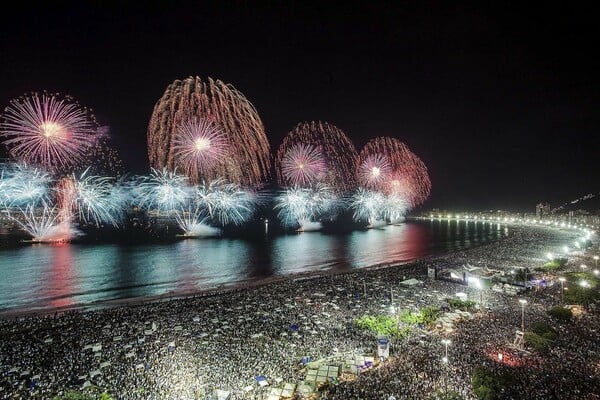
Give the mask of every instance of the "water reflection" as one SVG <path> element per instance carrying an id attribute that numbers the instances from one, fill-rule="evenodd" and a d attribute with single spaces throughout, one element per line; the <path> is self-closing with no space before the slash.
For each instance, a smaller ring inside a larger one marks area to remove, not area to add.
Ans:
<path id="1" fill-rule="evenodd" d="M 425 222 L 413 222 L 345 234 L 327 234 L 319 232 L 273 236 L 258 235 L 254 240 L 221 239 L 184 240 L 170 244 L 129 246 L 113 244 L 91 245 L 41 245 L 1 250 L 0 258 L 0 309 L 16 309 L 62 307 L 74 304 L 86 304 L 114 299 L 195 291 L 224 284 L 256 280 L 275 275 L 280 276 L 311 271 L 332 270 L 340 271 L 372 265 L 413 260 L 432 254 L 460 249 L 505 235 L 504 227 L 482 223 L 473 224 L 432 220 Z"/>
<path id="2" fill-rule="evenodd" d="M 75 291 L 77 280 L 74 270 L 76 266 L 73 259 L 72 247 L 67 243 L 50 245 L 51 253 L 51 261 L 49 265 L 49 271 L 45 274 L 48 278 L 44 287 L 46 293 L 43 297 L 47 297 L 50 307 L 63 307 L 72 305 L 73 301 L 72 295 Z"/>

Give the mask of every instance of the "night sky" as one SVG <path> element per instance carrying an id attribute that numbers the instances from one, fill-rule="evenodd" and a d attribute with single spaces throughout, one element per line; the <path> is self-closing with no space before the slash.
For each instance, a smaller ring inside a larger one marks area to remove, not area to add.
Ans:
<path id="1" fill-rule="evenodd" d="M 141 173 L 147 172 L 146 129 L 154 105 L 170 82 L 192 75 L 220 79 L 235 86 L 254 104 L 263 120 L 273 151 L 280 145 L 283 136 L 302 120 L 324 120 L 339 126 L 353 140 L 358 150 L 373 136 L 394 136 L 405 142 L 428 166 L 432 181 L 432 196 L 421 208 L 533 210 L 535 203 L 545 199 L 555 205 L 600 189 L 595 175 L 600 165 L 596 138 L 600 125 L 598 36 L 594 11 L 570 1 L 555 9 L 548 1 L 537 7 L 509 1 L 499 5 L 457 5 L 452 2 L 388 2 L 224 1 L 170 2 L 122 6 L 103 1 L 87 5 L 64 3 L 41 6 L 25 3 L 21 9 L 3 7 L 0 18 L 0 107 L 25 92 L 47 90 L 71 94 L 82 104 L 93 108 L 101 124 L 110 126 L 113 139 L 129 171 Z"/>

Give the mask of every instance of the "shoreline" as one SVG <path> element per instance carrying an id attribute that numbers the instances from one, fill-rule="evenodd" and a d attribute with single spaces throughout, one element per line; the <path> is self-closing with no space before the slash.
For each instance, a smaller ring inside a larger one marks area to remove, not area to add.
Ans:
<path id="1" fill-rule="evenodd" d="M 511 238 L 508 236 L 504 236 L 484 243 L 471 245 L 467 248 L 426 255 L 422 257 L 407 261 L 397 260 L 386 263 L 380 263 L 358 268 L 351 268 L 343 271 L 330 269 L 313 271 L 299 272 L 282 276 L 270 276 L 256 280 L 235 282 L 210 286 L 189 291 L 175 292 L 171 291 L 161 294 L 107 299 L 89 303 L 80 303 L 56 307 L 24 309 L 12 309 L 0 310 L 0 320 L 12 320 L 31 317 L 45 317 L 73 312 L 93 312 L 113 308 L 135 306 L 143 306 L 143 305 L 197 297 L 210 297 L 240 290 L 251 289 L 278 283 L 299 280 L 308 280 L 341 275 L 362 273 L 387 268 L 403 267 L 408 269 L 418 263 L 446 257 L 453 254 L 487 246 Z M 515 227 L 523 227 L 518 224 L 506 224 Z M 411 220 L 421 220 L 412 216 Z"/>
<path id="2" fill-rule="evenodd" d="M 70 312 L 93 312 L 112 308 L 136 306 L 199 297 L 209 297 L 247 289 L 257 288 L 282 282 L 295 281 L 304 281 L 326 277 L 357 273 L 378 270 L 384 268 L 404 267 L 442 255 L 429 255 L 424 257 L 408 261 L 397 261 L 341 271 L 330 270 L 301 272 L 283 276 L 271 276 L 257 280 L 226 284 L 222 284 L 192 291 L 172 292 L 155 295 L 117 298 L 89 303 L 83 303 L 66 306 L 39 309 L 13 310 L 0 310 L 0 320 L 12 320 L 30 317 L 45 317 L 55 314 L 59 315 Z"/>
<path id="3" fill-rule="evenodd" d="M 262 287 L 278 283 L 299 280 L 308 280 L 341 275 L 363 273 L 380 269 L 400 267 L 409 268 L 419 263 L 447 257 L 449 255 L 466 252 L 506 240 L 511 240 L 510 236 L 505 236 L 483 243 L 472 245 L 464 249 L 450 250 L 440 253 L 428 255 L 408 261 L 397 260 L 386 263 L 380 263 L 358 268 L 352 268 L 342 271 L 334 269 L 299 272 L 282 276 L 270 276 L 256 280 L 234 282 L 227 284 L 221 284 L 193 290 L 177 292 L 171 291 L 162 294 L 115 298 L 87 303 L 79 303 L 65 306 L 23 309 L 10 309 L 0 310 L 0 321 L 34 317 L 45 317 L 73 312 L 93 312 L 112 308 L 138 306 L 175 300 L 199 297 L 209 297 L 242 290 Z M 552 229 L 565 229 L 542 226 L 533 226 L 503 222 L 508 226 L 513 228 Z M 411 217 L 406 220 L 422 220 L 426 218 Z"/>

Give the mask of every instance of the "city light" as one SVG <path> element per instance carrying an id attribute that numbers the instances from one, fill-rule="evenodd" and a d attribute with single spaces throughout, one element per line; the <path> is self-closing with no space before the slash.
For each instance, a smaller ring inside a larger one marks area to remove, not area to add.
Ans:
<path id="1" fill-rule="evenodd" d="M 522 332 L 525 332 L 525 327 L 524 329 L 525 324 L 524 317 L 524 313 L 525 305 L 527 304 L 527 300 L 523 299 L 519 299 L 519 302 L 521 305 L 522 316 L 521 327 Z"/>
<path id="2" fill-rule="evenodd" d="M 566 278 L 564 277 L 559 277 L 559 280 L 561 284 L 561 303 L 564 303 L 564 283 L 566 280 Z"/>

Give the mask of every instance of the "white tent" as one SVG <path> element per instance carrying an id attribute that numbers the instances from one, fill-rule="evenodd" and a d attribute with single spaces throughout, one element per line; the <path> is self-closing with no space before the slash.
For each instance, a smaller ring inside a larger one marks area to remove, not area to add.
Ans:
<path id="1" fill-rule="evenodd" d="M 226 391 L 218 389 L 215 394 L 215 400 L 226 400 L 230 399 L 231 393 L 228 391 Z"/>

